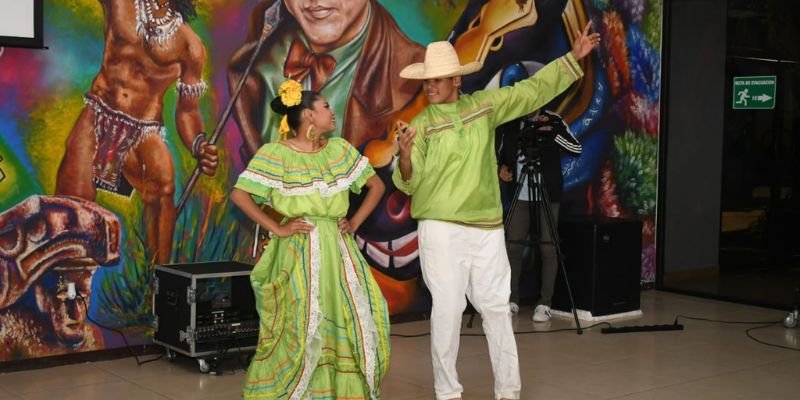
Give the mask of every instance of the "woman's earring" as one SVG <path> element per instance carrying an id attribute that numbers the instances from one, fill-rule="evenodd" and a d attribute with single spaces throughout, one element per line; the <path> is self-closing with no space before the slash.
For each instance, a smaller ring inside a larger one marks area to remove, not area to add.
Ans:
<path id="1" fill-rule="evenodd" d="M 311 141 L 315 141 L 317 137 L 317 134 L 315 126 L 312 124 L 313 125 L 309 125 L 309 127 L 307 131 L 306 132 L 306 137 Z"/>

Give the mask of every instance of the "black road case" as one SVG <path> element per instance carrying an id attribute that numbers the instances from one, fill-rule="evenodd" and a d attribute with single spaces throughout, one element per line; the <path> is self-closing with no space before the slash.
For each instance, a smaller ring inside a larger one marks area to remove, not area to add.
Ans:
<path id="1" fill-rule="evenodd" d="M 154 343 L 165 347 L 169 358 L 173 360 L 177 353 L 198 359 L 202 373 L 212 369 L 208 360 L 215 360 L 226 353 L 253 351 L 257 342 L 259 322 L 249 275 L 253 267 L 247 264 L 229 261 L 162 265 L 155 266 L 155 286 L 153 303 L 154 321 Z"/>

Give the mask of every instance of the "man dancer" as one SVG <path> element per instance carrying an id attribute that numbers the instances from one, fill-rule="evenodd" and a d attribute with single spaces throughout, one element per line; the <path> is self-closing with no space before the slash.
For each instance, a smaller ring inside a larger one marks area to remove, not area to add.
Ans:
<path id="1" fill-rule="evenodd" d="M 454 48 L 449 42 L 434 42 L 427 46 L 424 62 L 410 65 L 400 72 L 401 77 L 423 80 L 423 88 L 430 104 L 414 118 L 408 127 L 401 126 L 400 156 L 392 178 L 397 187 L 412 196 L 411 214 L 419 221 L 419 243 L 423 277 L 432 295 L 431 340 L 436 400 L 460 399 L 463 389 L 458 380 L 456 365 L 462 314 L 466 306 L 464 294 L 481 314 L 489 348 L 495 382 L 494 395 L 496 399 L 519 399 L 521 387 L 517 354 L 509 307 L 510 269 L 504 242 L 494 140 L 495 129 L 498 125 L 531 113 L 565 90 L 584 73 L 576 61 L 587 55 L 600 42 L 599 33 L 589 33 L 590 23 L 576 39 L 570 52 L 547 65 L 534 75 L 512 86 L 465 95 L 459 93 L 461 76 L 480 70 L 480 62 L 461 65 Z"/>

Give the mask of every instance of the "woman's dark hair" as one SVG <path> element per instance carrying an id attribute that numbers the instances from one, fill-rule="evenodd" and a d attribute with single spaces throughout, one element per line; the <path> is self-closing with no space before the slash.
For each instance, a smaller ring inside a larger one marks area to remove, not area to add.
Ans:
<path id="1" fill-rule="evenodd" d="M 286 115 L 288 124 L 291 129 L 295 130 L 300 126 L 301 118 L 301 112 L 306 109 L 313 109 L 313 103 L 320 97 L 319 93 L 311 91 L 301 91 L 301 100 L 300 104 L 294 106 L 288 107 L 282 103 L 280 95 L 273 99 L 270 104 L 273 111 L 281 115 Z"/>

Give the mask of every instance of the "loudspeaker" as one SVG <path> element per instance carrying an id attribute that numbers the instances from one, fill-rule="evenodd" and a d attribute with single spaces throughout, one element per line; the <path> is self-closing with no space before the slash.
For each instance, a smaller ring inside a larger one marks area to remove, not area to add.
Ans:
<path id="1" fill-rule="evenodd" d="M 559 231 L 563 258 L 576 308 L 591 312 L 592 316 L 601 316 L 638 310 L 640 306 L 640 294 L 642 221 L 589 216 L 565 216 L 559 223 Z M 553 299 L 552 307 L 557 310 L 571 312 L 571 307 L 563 275 L 559 267 Z"/>

